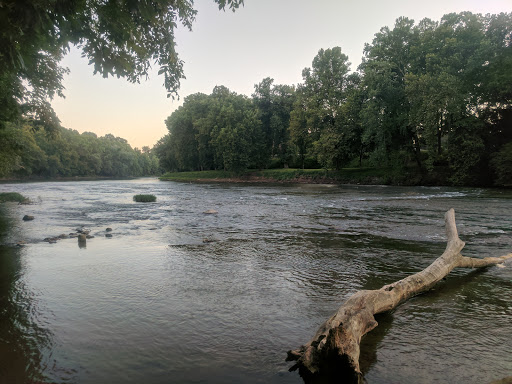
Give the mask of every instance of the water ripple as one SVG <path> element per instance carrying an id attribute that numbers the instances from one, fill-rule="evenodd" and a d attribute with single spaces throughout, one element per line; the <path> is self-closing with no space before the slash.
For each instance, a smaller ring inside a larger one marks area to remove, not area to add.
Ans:
<path id="1" fill-rule="evenodd" d="M 506 254 L 512 241 L 511 197 L 480 189 L 298 185 L 290 186 L 161 183 L 155 180 L 144 180 L 0 185 L 0 190 L 16 190 L 35 201 L 35 205 L 7 207 L 14 220 L 0 247 L 0 259 L 5 283 L 1 287 L 0 336 L 21 349 L 0 366 L 0 374 L 30 375 L 26 381 L 95 383 L 160 382 L 196 382 L 299 383 L 299 376 L 287 372 L 288 364 L 284 362 L 285 351 L 309 340 L 318 326 L 348 297 L 359 289 L 374 289 L 423 269 L 445 250 L 443 213 L 454 206 L 461 238 L 468 243 L 463 254 L 474 256 Z M 378 316 L 379 326 L 363 339 L 361 363 L 369 383 L 412 382 L 480 383 L 509 374 L 511 365 L 512 267 L 490 268 L 482 273 L 455 271 L 431 292 L 412 299 L 390 313 Z M 86 248 L 79 248 L 76 239 L 65 239 L 53 244 L 42 243 L 42 238 L 69 232 L 81 227 L 90 229 L 95 238 L 88 240 Z M 131 197 L 139 192 L 156 194 L 157 203 L 136 204 Z M 24 213 L 36 216 L 34 222 L 22 222 Z M 104 237 L 106 227 L 113 227 L 112 238 Z M 202 213 L 211 208 L 219 212 L 213 216 Z M 23 239 L 26 247 L 13 246 Z"/>

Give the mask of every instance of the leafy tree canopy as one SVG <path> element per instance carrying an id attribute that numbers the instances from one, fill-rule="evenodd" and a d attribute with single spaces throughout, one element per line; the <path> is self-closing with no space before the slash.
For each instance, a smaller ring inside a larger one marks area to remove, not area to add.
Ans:
<path id="1" fill-rule="evenodd" d="M 58 128 L 50 135 L 46 130 L 34 130 L 33 122 L 22 119 L 17 124 L 7 123 L 4 128 L 0 130 L 0 177 L 28 178 L 55 177 L 92 177 L 96 176 L 111 177 L 119 177 L 153 175 L 160 173 L 159 162 L 153 151 L 148 148 L 144 151 L 132 148 L 125 139 L 108 134 L 98 138 L 96 134 L 89 132 L 80 133 L 70 129 Z"/>
<path id="2" fill-rule="evenodd" d="M 183 65 L 175 49 L 174 31 L 178 23 L 190 29 L 197 13 L 191 0 L 1 0 L 0 5 L 0 124 L 14 120 L 22 115 L 29 115 L 45 124 L 47 128 L 58 126 L 58 120 L 47 101 L 56 95 L 62 96 L 63 89 L 62 80 L 68 70 L 58 64 L 71 45 L 77 45 L 94 69 L 94 73 L 99 73 L 105 77 L 112 76 L 122 77 L 131 82 L 139 82 L 141 78 L 146 78 L 153 63 L 159 66 L 159 74 L 164 75 L 164 84 L 169 96 L 176 95 L 180 85 L 180 79 L 184 78 Z M 234 11 L 243 4 L 243 0 L 213 0 L 223 11 L 226 7 Z"/>

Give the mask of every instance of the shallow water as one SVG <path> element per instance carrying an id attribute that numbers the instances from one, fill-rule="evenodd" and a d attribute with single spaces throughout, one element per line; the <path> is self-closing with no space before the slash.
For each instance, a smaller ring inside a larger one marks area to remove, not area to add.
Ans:
<path id="1" fill-rule="evenodd" d="M 31 205 L 6 204 L 0 251 L 0 382 L 145 383 L 302 383 L 297 373 L 287 372 L 286 351 L 308 341 L 318 327 L 346 298 L 359 289 L 374 289 L 424 268 L 445 250 L 443 212 L 455 207 L 460 236 L 466 243 L 466 256 L 495 256 L 512 252 L 512 192 L 499 190 L 407 187 L 303 185 L 189 184 L 140 179 L 127 181 L 98 181 L 1 184 L 0 191 L 18 191 L 35 202 Z M 483 383 L 512 374 L 512 263 L 505 268 L 491 267 L 482 272 L 458 270 L 431 292 L 415 298 L 377 319 L 381 325 L 364 338 L 361 362 L 368 383 Z M 42 239 L 72 232 L 85 226 L 95 237 L 80 249 L 76 239 L 65 239 L 51 245 Z M 131 198 L 138 193 L 156 194 L 157 203 L 134 203 Z M 34 221 L 22 222 L 24 214 L 36 216 Z M 113 238 L 105 238 L 105 228 L 112 227 Z M 219 211 L 215 216 L 202 214 L 210 208 Z M 23 239 L 27 244 L 21 248 L 14 245 Z"/>

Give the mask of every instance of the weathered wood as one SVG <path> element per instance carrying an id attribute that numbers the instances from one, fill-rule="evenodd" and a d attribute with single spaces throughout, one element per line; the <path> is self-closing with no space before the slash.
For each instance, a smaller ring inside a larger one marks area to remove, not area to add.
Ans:
<path id="1" fill-rule="evenodd" d="M 360 346 L 361 338 L 378 325 L 374 315 L 391 310 L 408 299 L 430 289 L 452 271 L 455 267 L 478 268 L 499 264 L 512 257 L 512 253 L 499 257 L 488 257 L 483 259 L 464 257 L 460 253 L 465 244 L 459 237 L 456 226 L 454 209 L 450 209 L 445 215 L 445 223 L 447 238 L 447 245 L 443 254 L 424 270 L 376 290 L 361 290 L 352 295 L 327 321 L 322 324 L 312 339 L 298 349 L 288 352 L 287 361 L 298 361 L 290 370 L 299 369 L 300 374 L 305 378 L 313 378 L 320 375 L 325 376 L 335 376 L 344 382 L 362 382 L 362 376 L 359 364 Z"/>

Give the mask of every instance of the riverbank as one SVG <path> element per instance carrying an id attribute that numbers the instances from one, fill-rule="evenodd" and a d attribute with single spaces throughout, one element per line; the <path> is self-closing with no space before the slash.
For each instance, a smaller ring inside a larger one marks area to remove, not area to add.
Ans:
<path id="1" fill-rule="evenodd" d="M 196 182 L 248 182 L 252 183 L 263 182 L 286 183 L 336 184 L 358 184 L 373 185 L 392 184 L 388 170 L 384 169 L 370 168 L 346 168 L 340 171 L 327 170 L 323 169 L 295 169 L 290 168 L 286 169 L 249 170 L 241 174 L 236 174 L 224 171 L 210 171 L 178 172 L 166 173 L 158 179 L 165 181 Z"/>

